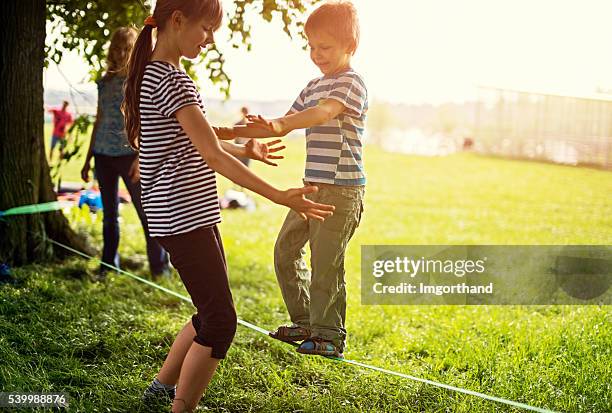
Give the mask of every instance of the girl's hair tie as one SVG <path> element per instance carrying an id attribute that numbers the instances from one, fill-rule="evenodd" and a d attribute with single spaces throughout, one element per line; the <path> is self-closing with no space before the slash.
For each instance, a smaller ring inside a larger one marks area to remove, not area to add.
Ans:
<path id="1" fill-rule="evenodd" d="M 157 23 L 155 19 L 152 15 L 149 15 L 149 16 L 145 18 L 144 23 L 146 25 L 154 27 L 154 28 L 157 27 Z"/>

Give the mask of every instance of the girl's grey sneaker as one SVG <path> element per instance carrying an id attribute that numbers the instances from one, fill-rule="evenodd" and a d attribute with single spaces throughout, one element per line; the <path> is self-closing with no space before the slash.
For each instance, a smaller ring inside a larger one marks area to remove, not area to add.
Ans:
<path id="1" fill-rule="evenodd" d="M 156 379 L 152 383 L 144 392 L 142 399 L 145 404 L 149 406 L 154 406 L 171 404 L 174 399 L 176 395 L 176 386 L 172 386 L 163 384 Z"/>

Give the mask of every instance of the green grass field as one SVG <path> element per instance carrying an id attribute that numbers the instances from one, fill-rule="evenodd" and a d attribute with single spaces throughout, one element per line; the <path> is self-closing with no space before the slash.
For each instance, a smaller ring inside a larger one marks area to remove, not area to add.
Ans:
<path id="1" fill-rule="evenodd" d="M 347 358 L 444 383 L 563 412 L 612 412 L 612 310 L 601 306 L 362 306 L 360 302 L 360 244 L 612 244 L 612 173 L 598 170 L 490 158 L 467 154 L 429 158 L 386 153 L 371 145 L 365 150 L 368 181 L 364 218 L 347 252 L 348 315 L 347 320 L 348 339 Z M 94 273 L 97 264 L 76 258 L 52 265 L 36 265 L 15 269 L 18 286 L 0 286 L 0 384 L 3 391 L 61 391 L 70 393 L 70 411 L 143 411 L 139 396 L 159 368 L 174 337 L 193 309 L 175 298 L 121 275 L 113 275 L 106 284 L 92 283 L 86 275 Z M 199 407 L 200 411 L 233 412 L 499 412 L 522 410 L 399 378 L 391 377 L 322 358 L 301 356 L 290 347 L 240 326 L 235 342 Z M 269 329 L 288 321 L 272 267 L 272 248 L 286 210 L 258 197 L 256 212 L 224 211 L 221 229 L 225 244 L 234 296 L 240 318 Z M 258 164 L 254 170 L 280 187 L 299 186 L 303 165 L 303 141 L 289 141 L 286 158 L 278 169 Z M 123 208 L 121 254 L 137 264 L 145 262 L 144 240 L 132 206 Z M 76 229 L 88 231 L 94 244 L 101 246 L 101 222 L 70 213 Z M 77 181 L 80 163 L 66 168 L 64 180 Z M 163 285 L 185 293 L 177 276 Z M 146 276 L 146 264 L 133 272 Z M 232 184 L 220 179 L 221 192 Z"/>

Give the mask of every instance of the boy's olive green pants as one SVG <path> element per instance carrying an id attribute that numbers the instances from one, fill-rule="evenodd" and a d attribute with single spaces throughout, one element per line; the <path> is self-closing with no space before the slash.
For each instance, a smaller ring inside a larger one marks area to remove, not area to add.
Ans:
<path id="1" fill-rule="evenodd" d="M 288 214 L 280 231 L 274 250 L 274 261 L 277 278 L 292 322 L 300 326 L 310 328 L 312 337 L 320 337 L 331 341 L 343 352 L 346 335 L 345 323 L 346 309 L 346 294 L 344 260 L 346 247 L 360 222 L 363 209 L 363 199 L 365 190 L 363 186 L 341 186 L 315 183 L 319 188 L 318 192 L 306 196 L 312 201 L 335 206 L 334 214 L 322 222 L 314 220 L 304 220 L 292 209 Z M 308 241 L 310 246 L 312 272 L 308 270 L 304 257 L 306 252 L 304 247 Z"/>

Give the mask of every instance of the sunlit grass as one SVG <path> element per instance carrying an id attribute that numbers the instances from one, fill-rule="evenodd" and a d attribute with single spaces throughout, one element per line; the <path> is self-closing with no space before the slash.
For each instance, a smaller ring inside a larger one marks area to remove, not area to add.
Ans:
<path id="1" fill-rule="evenodd" d="M 612 410 L 612 335 L 610 307 L 588 306 L 362 306 L 360 302 L 360 244 L 612 244 L 612 173 L 590 169 L 495 159 L 468 154 L 429 158 L 385 153 L 374 147 L 365 149 L 368 180 L 364 218 L 347 252 L 348 316 L 348 344 L 346 357 L 414 375 L 554 410 L 572 412 L 606 412 Z M 139 394 L 160 367 L 173 337 L 192 312 L 190 306 L 118 274 L 106 284 L 93 284 L 82 276 L 94 272 L 96 265 L 77 258 L 53 266 L 31 266 L 15 270 L 19 285 L 0 287 L 0 381 L 3 391 L 65 391 L 71 394 L 72 411 L 139 411 Z M 201 404 L 201 410 L 237 412 L 250 411 L 450 412 L 515 411 L 505 406 L 401 379 L 391 378 L 321 358 L 300 357 L 292 348 L 241 327 L 229 354 Z M 268 329 L 288 321 L 272 267 L 272 248 L 286 210 L 258 197 L 256 212 L 224 211 L 221 229 L 226 248 L 234 297 L 240 317 Z M 281 187 L 299 186 L 303 167 L 303 140 L 290 141 L 286 157 L 279 169 L 256 164 L 255 171 Z M 144 242 L 134 210 L 130 205 L 122 209 L 121 255 L 145 263 Z M 78 223 L 101 245 L 100 222 Z M 177 277 L 164 285 L 185 292 Z M 77 179 L 79 166 L 66 171 L 67 180 Z M 232 184 L 220 179 L 221 192 Z M 146 275 L 146 265 L 135 272 Z"/>

